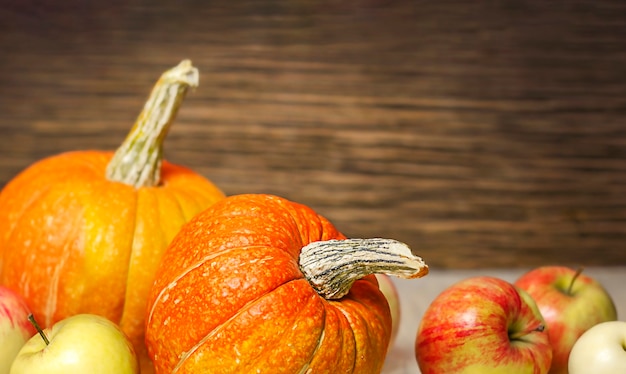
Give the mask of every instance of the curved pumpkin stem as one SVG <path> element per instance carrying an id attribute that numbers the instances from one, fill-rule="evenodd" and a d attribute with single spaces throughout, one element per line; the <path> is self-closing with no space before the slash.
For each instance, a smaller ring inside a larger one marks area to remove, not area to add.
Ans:
<path id="1" fill-rule="evenodd" d="M 302 248 L 299 260 L 300 269 L 313 288 L 325 299 L 338 299 L 346 295 L 355 281 L 369 274 L 380 273 L 408 279 L 422 277 L 428 274 L 428 267 L 420 257 L 413 255 L 409 247 L 405 244 L 395 240 L 375 238 L 376 239 L 355 239 L 320 241 L 311 243 Z"/>
<path id="2" fill-rule="evenodd" d="M 157 82 L 130 132 L 124 142 L 117 150 L 112 159 L 107 166 L 106 173 L 106 179 L 131 185 L 135 187 L 156 186 L 160 183 L 161 165 L 163 156 L 162 145 L 168 131 L 189 88 L 198 86 L 199 80 L 199 73 L 189 60 L 183 60 L 180 64 L 164 73 Z"/>

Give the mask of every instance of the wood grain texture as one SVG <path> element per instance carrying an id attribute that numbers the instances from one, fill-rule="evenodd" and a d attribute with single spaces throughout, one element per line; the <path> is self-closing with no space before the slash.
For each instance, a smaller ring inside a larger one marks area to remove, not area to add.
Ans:
<path id="1" fill-rule="evenodd" d="M 200 87 L 189 95 L 168 137 L 165 152 L 168 160 L 189 166 L 214 181 L 228 194 L 253 192 L 277 194 L 309 205 L 332 220 L 348 237 L 391 237 L 406 242 L 432 266 L 463 268 L 537 265 L 547 263 L 599 265 L 626 264 L 626 5 L 621 1 L 525 1 L 515 2 L 442 0 L 437 2 L 377 0 L 211 1 L 116 0 L 107 2 L 34 0 L 2 1 L 0 16 L 0 186 L 37 159 L 72 149 L 114 149 L 122 142 L 160 72 L 189 57 L 200 70 Z"/>

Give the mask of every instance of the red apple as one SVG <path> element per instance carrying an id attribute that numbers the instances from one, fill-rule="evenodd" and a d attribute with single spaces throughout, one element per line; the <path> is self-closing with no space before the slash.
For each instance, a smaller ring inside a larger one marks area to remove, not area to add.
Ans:
<path id="1" fill-rule="evenodd" d="M 415 343 L 415 352 L 418 364 L 422 374 L 460 373 L 515 373 L 544 374 L 548 372 L 551 361 L 552 353 L 543 319 L 535 303 L 529 295 L 512 284 L 499 278 L 484 276 L 478 276 L 465 279 L 451 286 L 438 295 L 426 310 L 419 326 Z"/>
<path id="2" fill-rule="evenodd" d="M 395 285 L 389 276 L 384 274 L 376 274 L 376 277 L 379 283 L 379 288 L 386 298 L 388 302 L 391 314 L 392 320 L 392 332 L 390 341 L 389 346 L 393 346 L 398 333 L 400 321 L 400 304 L 399 297 L 397 289 Z"/>
<path id="3" fill-rule="evenodd" d="M 600 283 L 588 276 L 580 273 L 583 269 L 577 270 L 560 266 L 543 266 L 530 271 L 522 275 L 515 283 L 519 287 L 527 291 L 533 298 L 537 304 L 546 322 L 548 328 L 550 341 L 553 348 L 553 359 L 550 374 L 568 373 L 568 357 L 575 342 L 586 330 L 601 322 L 617 320 L 617 313 L 612 298 Z"/>
<path id="4" fill-rule="evenodd" d="M 0 285 L 0 374 L 4 374 L 9 373 L 10 366 L 24 344 L 37 332 L 28 319 L 30 311 L 25 301 L 21 295 L 10 289 Z"/>

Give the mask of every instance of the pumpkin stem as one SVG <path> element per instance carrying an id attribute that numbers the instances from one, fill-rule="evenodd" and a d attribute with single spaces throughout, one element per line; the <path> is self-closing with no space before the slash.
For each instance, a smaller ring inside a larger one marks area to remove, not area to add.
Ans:
<path id="1" fill-rule="evenodd" d="M 373 238 L 375 239 L 353 239 L 320 241 L 311 243 L 301 249 L 299 261 L 300 269 L 313 288 L 325 299 L 338 299 L 346 295 L 355 281 L 369 274 L 380 273 L 391 275 L 407 279 L 422 277 L 428 274 L 428 267 L 421 258 L 412 254 L 411 250 L 406 244 L 390 239 Z"/>
<path id="2" fill-rule="evenodd" d="M 198 86 L 199 80 L 199 74 L 197 68 L 193 67 L 190 60 L 183 60 L 179 65 L 163 73 L 155 85 L 149 97 L 130 132 L 123 143 L 117 150 L 107 166 L 106 173 L 106 179 L 131 185 L 136 188 L 148 186 L 157 186 L 160 182 L 161 166 L 163 155 L 162 144 L 184 98 L 189 88 Z"/>

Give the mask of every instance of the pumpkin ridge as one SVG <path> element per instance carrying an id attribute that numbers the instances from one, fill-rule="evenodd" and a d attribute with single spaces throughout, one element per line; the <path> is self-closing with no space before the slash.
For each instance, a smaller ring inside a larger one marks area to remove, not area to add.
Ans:
<path id="1" fill-rule="evenodd" d="M 51 183 L 48 181 L 38 181 L 44 176 L 51 173 L 56 178 L 62 178 L 65 174 L 75 178 L 79 175 L 78 180 L 82 181 L 89 178 L 85 177 L 85 173 L 90 174 L 99 175 L 100 169 L 100 162 L 99 155 L 94 151 L 67 151 L 38 161 L 31 166 L 44 168 L 37 173 L 30 168 L 22 171 L 0 191 L 0 195 L 5 194 L 13 195 L 14 193 L 9 189 L 36 186 L 36 188 L 29 188 L 28 199 L 27 203 L 21 203 L 21 208 L 19 214 L 10 220 L 11 226 L 10 234 L 14 233 L 14 227 L 19 226 L 17 222 L 46 195 L 55 188 L 66 189 L 65 186 L 75 183 L 75 181 L 66 181 L 63 183 Z M 3 264 L 0 261 L 0 276 L 2 273 L 2 268 Z M 5 242 L 11 242 L 9 235 Z M 64 166 L 59 166 L 56 162 L 61 162 Z M 3 199 L 0 196 L 0 207 Z M 4 239 L 0 237 L 0 244 Z M 0 247 L 0 252 L 4 251 Z"/>
<path id="2" fill-rule="evenodd" d="M 317 353 L 322 346 L 324 339 L 326 335 L 327 321 L 327 312 L 328 314 L 327 308 L 328 306 L 325 300 L 322 300 L 323 305 L 324 305 L 322 318 L 323 324 L 320 335 L 318 338 L 318 342 L 315 348 L 312 352 L 308 360 L 302 367 L 302 368 L 298 374 L 305 374 L 310 367 L 310 366 L 317 354 Z M 315 295 L 318 297 L 320 295 Z"/>
<path id="3" fill-rule="evenodd" d="M 326 314 L 326 308 L 325 305 L 323 309 L 322 307 L 323 313 L 321 319 L 324 324 L 320 330 L 320 333 L 317 340 L 316 348 L 312 352 L 308 360 L 304 363 L 302 367 L 301 372 L 305 373 L 310 363 L 313 359 L 318 348 L 320 347 L 322 339 L 324 335 L 324 330 L 326 326 L 325 320 Z M 298 312 L 294 318 L 295 323 L 296 325 L 298 321 L 303 312 L 306 310 L 313 301 L 318 301 L 319 295 L 313 291 L 310 297 L 308 302 Z M 266 296 L 271 296 L 272 293 L 277 289 L 298 280 L 303 280 L 308 287 L 308 285 L 305 279 L 301 278 L 297 278 L 285 283 L 281 284 L 273 290 L 263 295 L 256 300 L 259 300 Z M 284 330 L 280 335 L 285 335 L 289 330 Z M 261 360 L 263 356 L 258 356 L 257 361 Z M 271 347 L 267 347 L 266 351 L 270 350 L 271 352 Z M 324 303 L 323 297 L 321 302 Z M 276 341 L 280 344 L 280 340 Z"/>
<path id="4" fill-rule="evenodd" d="M 351 334 L 352 339 L 347 342 L 353 344 L 353 349 L 354 353 L 351 368 L 351 372 L 354 373 L 354 371 L 357 366 L 357 356 L 356 352 L 359 352 L 357 340 L 355 330 L 346 311 L 340 308 L 336 308 L 340 313 L 343 318 L 345 325 L 349 327 L 349 330 Z M 342 340 L 342 347 L 345 342 L 346 341 Z"/>
<path id="5" fill-rule="evenodd" d="M 18 215 L 11 219 L 12 222 L 9 236 L 5 238 L 0 238 L 0 243 L 5 242 L 10 242 L 11 237 L 15 234 L 15 227 L 19 226 L 19 223 L 29 210 L 34 207 L 34 206 L 39 199 L 50 191 L 52 187 L 50 184 L 46 184 L 45 187 L 31 195 L 31 199 L 28 203 L 24 205 Z M 2 267 L 4 264 L 0 261 L 0 274 L 1 276 L 3 271 Z M 0 248 L 1 253 L 0 254 L 3 257 L 4 250 Z"/>
<path id="6" fill-rule="evenodd" d="M 55 312 L 58 298 L 53 297 L 53 291 L 58 289 L 59 278 L 62 272 L 58 270 L 64 265 L 69 255 L 68 247 L 70 243 L 65 243 L 63 253 L 63 262 L 60 267 L 57 262 L 54 274 L 56 275 L 50 278 L 45 299 L 45 306 L 41 310 L 45 317 L 44 319 L 37 311 L 33 310 L 33 313 L 37 314 L 37 318 L 45 324 L 44 326 L 50 326 L 54 321 L 53 315 L 50 311 Z M 49 195 L 55 192 L 54 184 L 46 184 L 39 195 L 31 200 L 25 208 L 21 210 L 19 215 L 10 221 L 17 222 L 10 231 L 10 235 L 6 239 L 7 244 L 13 242 L 12 237 L 19 233 L 14 229 L 21 226 L 21 220 L 28 219 L 30 210 L 38 208 L 37 202 L 41 200 L 46 200 Z M 0 265 L 4 266 L 4 253 L 7 248 L 2 249 L 3 262 Z M 0 269 L 0 274 L 4 277 L 5 270 Z M 24 272 L 19 282 L 23 281 Z M 16 250 L 21 253 L 21 247 Z M 24 224 L 24 228 L 29 225 Z M 71 230 L 76 231 L 74 227 Z M 71 234 L 67 236 L 73 236 Z"/>
<path id="7" fill-rule="evenodd" d="M 322 223 L 322 218 L 317 213 L 307 206 L 287 200 L 279 196 L 274 195 L 256 194 L 245 194 L 243 195 L 233 196 L 245 200 L 253 198 L 255 206 L 263 206 L 280 212 L 277 216 L 281 220 L 289 227 L 293 229 L 288 234 L 292 240 L 291 245 L 280 248 L 285 252 L 291 254 L 297 262 L 301 249 L 310 242 L 321 240 L 324 234 L 324 227 Z M 261 201 L 255 201 L 259 197 L 264 199 Z M 313 230 L 310 226 L 314 226 L 317 230 Z M 315 231 L 318 235 L 312 236 Z"/>
<path id="8" fill-rule="evenodd" d="M 135 207 L 134 212 L 134 218 L 132 221 L 134 226 L 132 232 L 133 232 L 132 237 L 129 244 L 129 248 L 127 261 L 126 272 L 126 279 L 129 279 L 131 267 L 131 263 L 133 256 L 133 250 L 135 242 L 138 236 L 137 233 L 137 223 L 139 211 L 139 197 L 136 188 L 134 195 L 135 196 L 134 203 Z M 124 321 L 126 314 L 127 314 L 126 303 L 127 298 L 125 297 L 124 298 L 121 305 L 122 311 L 118 322 L 121 326 L 121 322 Z M 125 296 L 128 294 L 129 290 L 129 282 L 126 282 L 124 292 Z M 122 183 L 120 182 L 108 181 L 111 183 Z"/>
<path id="9" fill-rule="evenodd" d="M 302 247 L 311 241 L 311 230 L 307 229 L 306 231 L 302 230 L 307 228 L 307 225 L 303 225 L 301 224 L 303 212 L 293 208 L 293 204 L 285 204 L 278 200 L 275 204 L 285 211 L 291 222 L 297 231 L 297 237 L 300 241 L 298 244 L 299 247 L 298 254 Z M 313 213 L 310 217 L 307 217 L 308 222 L 306 224 L 317 227 L 320 231 L 320 238 L 321 236 L 322 229 L 318 215 Z"/>
<path id="10" fill-rule="evenodd" d="M 50 279 L 50 287 L 48 287 L 48 294 L 46 298 L 45 313 L 46 318 L 45 323 L 46 326 L 51 326 L 54 322 L 54 314 L 56 313 L 58 298 L 58 289 L 61 275 L 62 275 L 64 268 L 71 254 L 70 248 L 71 243 L 66 242 L 63 249 L 61 258 L 59 260 L 56 264 L 52 277 Z M 75 233 L 77 225 L 72 225 L 72 226 Z M 75 236 L 73 233 L 68 236 Z"/>
<path id="11" fill-rule="evenodd" d="M 299 278 L 295 278 L 280 284 L 276 287 L 262 294 L 255 299 L 249 301 L 245 304 L 233 315 L 219 325 L 215 327 L 192 347 L 184 353 L 179 361 L 173 369 L 172 368 L 171 374 L 176 374 L 184 364 L 186 360 L 190 357 L 212 337 L 228 326 L 228 324 L 235 320 L 254 306 L 262 302 L 265 297 L 271 296 L 274 291 L 280 288 L 285 287 L 296 281 L 307 281 L 301 277 Z M 313 291 L 309 298 L 311 300 L 316 300 L 319 296 Z M 305 305 L 298 313 L 299 316 L 306 307 Z M 305 304 L 310 305 L 310 301 Z M 298 317 L 293 319 L 297 321 Z M 324 315 L 326 312 L 324 309 Z M 262 357 L 258 357 L 259 360 Z"/>
<path id="12" fill-rule="evenodd" d="M 348 330 L 352 339 L 345 339 L 343 334 L 339 335 L 341 339 L 338 345 L 343 348 L 340 348 L 340 351 L 344 351 L 343 347 L 345 343 L 352 343 L 354 347 L 353 350 L 354 354 L 350 372 L 353 373 L 356 366 L 356 354 L 357 350 L 356 345 L 355 332 L 346 315 L 346 311 L 345 311 L 340 308 L 336 308 L 334 304 L 341 304 L 341 302 L 337 300 L 327 300 L 320 296 L 325 302 L 325 316 L 329 314 L 328 308 L 336 315 L 338 319 L 338 323 L 342 326 L 347 326 L 351 327 Z"/>
<path id="13" fill-rule="evenodd" d="M 162 298 L 166 291 L 173 289 L 177 284 L 177 282 L 181 280 L 194 270 L 200 267 L 210 260 L 214 259 L 228 253 L 229 252 L 236 248 L 234 247 L 232 248 L 226 248 L 219 251 L 211 253 L 201 258 L 200 260 L 184 269 L 185 270 L 180 271 L 178 275 L 166 285 L 161 288 L 161 290 L 156 297 L 151 303 L 152 305 L 146 321 L 147 325 L 151 322 L 155 309 L 160 302 Z M 250 246 L 250 248 L 260 248 L 266 246 L 260 245 Z"/>
<path id="14" fill-rule="evenodd" d="M 167 190 L 172 197 L 177 203 L 179 207 L 182 216 L 185 222 L 187 222 L 191 220 L 195 214 L 189 216 L 185 210 L 181 201 L 182 198 L 181 195 L 184 195 L 187 200 L 193 200 L 194 204 L 198 207 L 206 205 L 207 204 L 202 204 L 197 200 L 196 196 L 201 196 L 198 194 L 191 194 L 180 188 L 172 186 L 167 184 L 166 175 L 162 179 L 163 186 L 164 190 Z M 167 188 L 164 187 L 167 185 Z"/>
<path id="15" fill-rule="evenodd" d="M 313 242 L 326 240 L 326 238 L 333 238 L 339 240 L 347 238 L 335 228 L 325 217 L 319 214 L 311 208 L 305 205 L 287 200 L 278 196 L 274 196 L 270 201 L 277 206 L 284 210 L 297 230 L 297 236 L 300 240 L 298 252 L 296 258 L 297 261 L 303 247 Z"/>
<path id="16" fill-rule="evenodd" d="M 20 225 L 18 223 L 22 218 L 40 199 L 51 191 L 55 184 L 49 183 L 38 183 L 36 189 L 30 189 L 28 202 L 21 204 L 20 214 L 8 220 L 11 227 L 10 233 L 13 234 L 15 232 L 14 228 Z M 36 180 L 42 175 L 38 174 L 30 173 L 26 170 L 18 175 L 14 181 L 10 181 L 3 190 L 0 191 L 0 195 L 7 195 L 7 193 L 12 196 L 14 192 L 9 192 L 9 188 L 23 188 L 25 184 L 27 186 L 32 184 L 31 180 Z M 48 160 L 56 159 L 57 156 L 49 159 L 45 159 L 38 162 L 38 164 L 47 166 Z M 6 242 L 10 242 L 10 236 L 6 238 Z M 2 198 L 0 197 L 0 205 L 2 205 Z M 14 187 L 16 182 L 18 182 L 17 187 Z M 0 268 L 0 275 L 2 272 L 2 268 Z M 68 171 L 67 174 L 74 174 Z M 1 242 L 5 238 L 0 238 Z M 0 265 L 4 265 L 1 262 Z"/>
<path id="17" fill-rule="evenodd" d="M 9 223 L 11 227 L 11 231 L 10 232 L 12 236 L 15 232 L 15 228 L 20 226 L 20 222 L 24 216 L 35 204 L 41 197 L 46 195 L 52 188 L 51 184 L 47 184 L 47 185 L 39 190 L 35 191 L 31 196 L 31 198 L 29 202 L 23 205 L 20 211 L 19 215 L 17 215 L 11 220 L 14 224 Z M 11 236 L 8 236 L 6 242 L 10 242 Z M 0 268 L 0 274 L 2 274 L 2 268 Z M 1 241 L 5 238 L 0 238 Z M 4 265 L 1 262 L 0 265 Z"/>
<path id="18" fill-rule="evenodd" d="M 166 189 L 170 196 L 176 203 L 180 212 L 181 216 L 183 218 L 184 222 L 188 222 L 192 217 L 187 216 L 182 204 L 181 200 L 182 198 L 178 195 L 184 195 L 191 200 L 193 200 L 195 205 L 200 206 L 195 198 L 195 195 L 185 194 L 184 191 L 174 188 L 168 188 Z M 163 187 L 168 182 L 162 179 Z"/>
<path id="19" fill-rule="evenodd" d="M 122 321 L 126 300 L 124 296 L 128 287 L 127 280 L 130 265 L 129 261 L 135 232 L 137 209 L 137 193 L 132 187 L 110 182 L 99 175 L 85 185 L 83 190 L 88 197 L 82 208 L 81 222 L 72 225 L 83 240 L 80 249 L 81 253 L 79 257 L 85 266 L 81 272 L 85 273 L 86 269 L 93 269 L 90 264 L 95 261 L 101 266 L 106 266 L 107 270 L 100 268 L 96 274 L 88 277 L 83 277 L 86 287 L 82 292 L 82 297 L 72 303 L 78 312 L 93 312 L 104 316 L 118 324 Z M 108 205 L 112 195 L 112 191 L 124 191 L 124 203 L 116 206 L 125 209 L 125 213 L 101 208 Z M 104 227 L 117 227 L 116 222 L 123 222 L 125 228 L 124 232 L 116 231 L 115 238 L 101 239 L 108 236 Z M 115 293 L 116 297 L 111 299 L 104 305 L 99 305 L 101 300 L 95 301 L 90 297 L 98 293 L 102 294 Z M 113 284 L 107 284 L 114 276 L 118 280 Z M 120 217 L 124 217 L 124 221 L 118 221 Z M 105 222 L 108 226 L 100 225 Z M 78 237 L 76 234 L 69 237 Z M 102 248 L 107 248 L 103 253 Z M 98 156 L 94 151 L 93 155 Z"/>
<path id="20" fill-rule="evenodd" d="M 340 306 L 333 305 L 334 308 L 339 311 L 350 330 L 351 334 L 353 338 L 349 341 L 353 344 L 354 348 L 353 347 L 354 352 L 359 352 L 357 340 L 354 326 L 349 317 L 349 313 L 343 308 L 343 304 L 339 302 L 335 303 Z M 357 355 L 355 354 L 353 358 L 352 368 L 351 372 L 353 372 L 357 366 Z M 344 342 L 342 339 L 342 347 Z"/>
<path id="21" fill-rule="evenodd" d="M 34 191 L 30 191 L 28 202 L 22 205 L 18 215 L 16 215 L 10 219 L 6 216 L 7 226 L 11 228 L 5 232 L 10 233 L 8 235 L 0 237 L 0 283 L 5 281 L 2 279 L 6 276 L 5 263 L 5 255 L 6 249 L 5 245 L 12 242 L 11 238 L 17 233 L 15 228 L 20 226 L 20 223 L 30 210 L 36 207 L 37 202 L 51 191 L 53 184 L 45 183 Z M 24 184 L 28 186 L 31 178 L 36 179 L 39 175 L 33 175 L 32 177 L 25 172 L 23 172 L 16 178 L 28 176 L 28 178 L 25 182 L 20 181 L 16 188 L 20 187 L 21 188 Z M 3 201 L 8 189 L 6 187 L 0 191 L 0 209 L 2 209 Z M 10 188 L 16 184 L 10 182 L 6 185 Z M 13 196 L 12 192 L 8 195 Z M 44 161 L 40 161 L 42 164 Z"/>
<path id="22" fill-rule="evenodd" d="M 354 343 L 356 352 L 361 351 L 359 348 L 359 341 L 356 332 L 360 330 L 356 324 L 357 320 L 364 321 L 368 321 L 372 318 L 376 318 L 381 326 L 386 326 L 385 322 L 378 313 L 371 311 L 366 302 L 352 292 L 350 292 L 340 301 L 331 301 L 330 304 L 343 315 L 354 337 L 353 341 Z M 368 341 L 372 341 L 370 336 L 371 332 L 371 323 L 363 323 L 363 326 L 366 326 L 367 338 Z M 359 285 L 363 285 L 363 280 L 355 282 L 352 289 L 355 289 Z M 358 357 L 355 355 L 353 369 L 358 367 L 357 363 Z M 367 314 L 362 313 L 365 310 Z"/>

